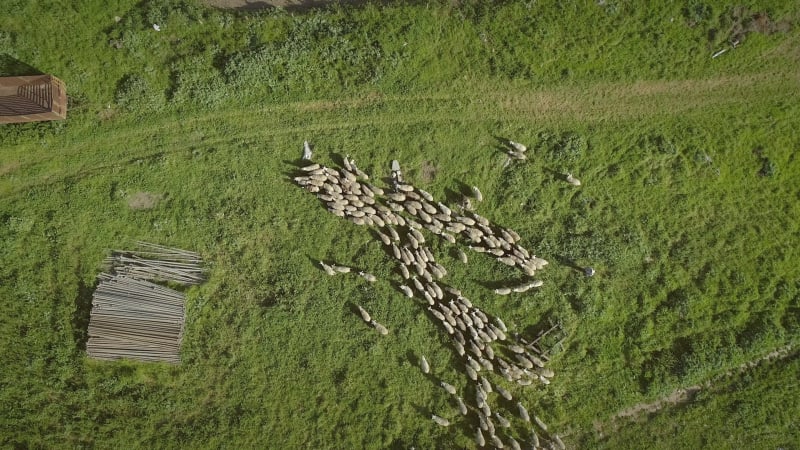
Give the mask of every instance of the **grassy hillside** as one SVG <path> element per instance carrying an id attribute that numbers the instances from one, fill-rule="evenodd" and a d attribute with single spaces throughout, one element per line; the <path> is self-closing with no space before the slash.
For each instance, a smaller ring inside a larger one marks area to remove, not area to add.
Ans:
<path id="1" fill-rule="evenodd" d="M 447 339 L 418 306 L 395 291 L 391 260 L 365 229 L 328 214 L 315 199 L 288 180 L 305 139 L 315 144 L 319 161 L 331 165 L 348 153 L 374 178 L 387 176 L 390 159 L 401 160 L 408 180 L 451 204 L 463 186 L 479 185 L 485 198 L 477 212 L 520 233 L 526 246 L 549 261 L 540 291 L 496 297 L 486 285 L 515 279 L 515 273 L 475 253 L 466 267 L 454 259 L 442 241 L 431 248 L 450 272 L 446 280 L 527 338 L 560 322 L 565 340 L 554 348 L 552 385 L 514 391 L 572 447 L 645 448 L 655 440 L 665 448 L 791 448 L 800 440 L 796 350 L 740 374 L 724 374 L 800 339 L 799 163 L 794 156 L 800 145 L 800 9 L 787 2 L 759 2 L 747 10 L 732 3 L 673 2 L 646 8 L 620 2 L 567 4 L 555 2 L 432 2 L 331 9 L 292 15 L 275 9 L 244 15 L 212 10 L 188 1 L 82 1 L 79 5 L 11 0 L 0 14 L 0 73 L 17 74 L 21 65 L 63 78 L 72 97 L 68 121 L 0 126 L 0 396 L 0 444 L 11 447 L 449 448 L 474 446 L 472 425 L 460 420 L 445 430 L 429 421 L 430 412 L 456 419 L 457 411 L 445 392 L 416 368 L 417 355 L 426 354 L 435 374 L 462 389 L 468 382 Z M 91 291 L 108 250 L 123 247 L 132 238 L 197 250 L 210 262 L 209 282 L 189 291 L 181 366 L 88 361 L 84 349 Z M 611 419 L 620 411 L 665 397 L 677 389 L 714 381 L 691 401 L 631 421 Z M 320 258 L 366 268 L 381 278 L 373 285 L 355 277 L 328 277 L 314 265 Z M 530 160 L 506 166 L 499 138 L 528 143 Z M 361 303 L 392 332 L 381 338 L 353 313 L 352 303 Z M 147 209 L 131 201 L 144 191 L 156 199 Z M 594 278 L 583 277 L 569 263 L 596 267 Z M 584 182 L 578 189 L 561 180 L 569 170 Z M 735 38 L 742 43 L 715 59 L 710 58 Z"/>

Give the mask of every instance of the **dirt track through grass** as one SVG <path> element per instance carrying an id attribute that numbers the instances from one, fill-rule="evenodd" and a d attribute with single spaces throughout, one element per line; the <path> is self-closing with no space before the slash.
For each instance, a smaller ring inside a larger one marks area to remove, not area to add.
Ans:
<path id="1" fill-rule="evenodd" d="M 608 83 L 539 91 L 516 87 L 483 91 L 460 89 L 471 94 L 450 93 L 429 95 L 387 96 L 368 94 L 361 98 L 333 101 L 317 100 L 259 107 L 225 110 L 185 117 L 166 116 L 164 121 L 142 126 L 135 122 L 104 125 L 91 139 L 91 146 L 104 149 L 104 160 L 130 162 L 183 151 L 199 142 L 186 135 L 200 132 L 203 144 L 223 144 L 238 140 L 255 140 L 259 137 L 372 127 L 386 128 L 427 123 L 457 122 L 466 124 L 492 120 L 527 120 L 543 124 L 567 121 L 584 122 L 615 122 L 664 115 L 683 114 L 696 109 L 741 104 L 752 97 L 781 99 L 788 90 L 800 90 L 800 74 L 791 72 L 680 81 L 647 81 L 632 84 Z M 39 184 L 50 184 L 69 178 L 85 176 L 110 166 L 106 163 L 84 166 L 86 142 L 60 142 L 56 139 L 43 150 L 27 147 L 19 148 L 2 167 L 0 182 L 0 198 L 9 198 Z M 19 170 L 31 170 L 55 160 L 59 161 L 58 168 L 45 174 L 34 184 L 20 184 L 7 178 Z M 221 125 L 224 132 L 214 132 Z"/>

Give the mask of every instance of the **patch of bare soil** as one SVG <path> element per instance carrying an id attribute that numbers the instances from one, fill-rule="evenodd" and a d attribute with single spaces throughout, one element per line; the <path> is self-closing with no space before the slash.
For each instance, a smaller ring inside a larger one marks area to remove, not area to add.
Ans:
<path id="1" fill-rule="evenodd" d="M 18 161 L 14 161 L 10 162 L 7 162 L 0 165 L 0 177 L 11 173 L 15 171 L 21 167 L 21 163 Z"/>
<path id="2" fill-rule="evenodd" d="M 767 12 L 752 12 L 746 5 L 733 8 L 731 16 L 732 24 L 729 34 L 731 43 L 735 46 L 744 41 L 747 35 L 754 32 L 763 34 L 784 33 L 790 31 L 792 27 L 792 23 L 786 19 L 777 21 L 770 18 Z"/>
<path id="3" fill-rule="evenodd" d="M 128 196 L 127 203 L 130 208 L 134 210 L 146 210 L 154 208 L 163 197 L 159 194 L 141 191 Z"/>
<path id="4" fill-rule="evenodd" d="M 420 172 L 421 179 L 425 182 L 430 183 L 435 179 L 438 172 L 438 168 L 430 161 L 423 161 L 421 165 Z"/>

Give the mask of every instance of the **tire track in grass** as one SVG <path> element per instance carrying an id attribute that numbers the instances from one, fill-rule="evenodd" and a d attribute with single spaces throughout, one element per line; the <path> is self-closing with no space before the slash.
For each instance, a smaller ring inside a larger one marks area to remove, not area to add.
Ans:
<path id="1" fill-rule="evenodd" d="M 743 373 L 762 364 L 772 361 L 779 361 L 794 355 L 798 352 L 791 343 L 773 351 L 759 358 L 751 360 L 712 378 L 704 383 L 677 389 L 665 396 L 650 402 L 641 402 L 615 414 L 605 423 L 598 421 L 594 423 L 594 429 L 602 436 L 606 429 L 617 430 L 621 426 L 620 421 L 636 421 L 647 415 L 656 413 L 664 408 L 671 407 L 689 402 L 703 389 L 713 389 L 715 385 L 737 373 Z"/>
<path id="2" fill-rule="evenodd" d="M 219 110 L 195 116 L 177 117 L 173 112 L 163 117 L 172 119 L 167 126 L 162 122 L 141 126 L 138 118 L 131 118 L 121 125 L 125 132 L 109 129 L 105 136 L 94 139 L 93 146 L 110 146 L 121 140 L 128 141 L 161 135 L 168 129 L 200 129 L 219 123 L 264 120 L 261 125 L 289 113 L 306 114 L 310 112 L 335 113 L 350 110 L 357 113 L 361 110 L 378 107 L 386 110 L 398 105 L 402 111 L 409 102 L 418 108 L 421 104 L 443 111 L 451 111 L 453 105 L 500 105 L 500 110 L 517 118 L 523 114 L 539 121 L 556 122 L 565 118 L 586 121 L 602 121 L 608 119 L 626 119 L 681 112 L 689 108 L 713 105 L 722 102 L 733 102 L 749 89 L 758 93 L 766 87 L 770 91 L 791 92 L 779 88 L 800 88 L 800 82 L 798 73 L 763 73 L 752 75 L 695 80 L 663 81 L 644 81 L 632 83 L 597 83 L 588 86 L 533 90 L 522 87 L 509 87 L 485 91 L 462 88 L 453 89 L 458 93 L 388 96 L 372 93 L 359 98 L 335 100 L 316 100 L 269 105 L 265 108 Z M 60 147 L 60 153 L 43 152 L 38 148 L 23 147 L 25 159 L 17 161 L 20 167 L 79 152 L 86 144 L 80 141 Z M 656 108 L 660 104 L 670 108 Z M 794 86 L 781 86 L 787 83 Z"/>
<path id="3" fill-rule="evenodd" d="M 742 92 L 762 98 L 785 97 L 785 92 L 800 92 L 800 74 L 766 73 L 745 76 L 673 81 L 643 81 L 630 84 L 600 83 L 587 87 L 571 87 L 542 90 L 519 88 L 478 91 L 476 95 L 452 94 L 385 96 L 373 93 L 361 98 L 340 100 L 317 100 L 277 105 L 255 110 L 236 108 L 187 117 L 172 116 L 169 123 L 153 123 L 140 128 L 133 119 L 123 125 L 124 133 L 112 128 L 100 138 L 92 140 L 91 147 L 111 149 L 103 155 L 105 159 L 133 161 L 153 156 L 153 152 L 130 152 L 130 147 L 124 144 L 117 152 L 114 143 L 134 143 L 139 148 L 150 145 L 163 149 L 160 153 L 174 154 L 196 145 L 209 145 L 264 136 L 273 136 L 362 127 L 393 127 L 429 123 L 434 124 L 447 122 L 478 123 L 490 120 L 530 120 L 541 124 L 572 120 L 584 122 L 641 119 L 654 116 L 684 113 L 693 109 L 713 107 L 747 101 Z M 69 171 L 70 159 L 79 166 L 85 159 L 85 142 L 73 142 L 57 152 L 48 151 L 44 158 L 40 152 L 23 145 L 16 151 L 27 156 L 4 163 L 0 183 L 0 198 L 9 198 L 35 186 L 55 183 L 66 178 L 92 173 L 98 168 L 115 166 L 106 163 Z M 26 169 L 34 169 L 57 159 L 64 169 L 48 174 L 45 181 L 22 185 L 8 176 Z M 343 112 L 364 117 L 360 120 L 340 121 Z M 225 138 L 209 140 L 203 132 L 208 130 Z M 310 122 L 305 126 L 291 126 L 297 122 Z M 186 137 L 198 133 L 202 135 L 198 138 Z M 417 111 L 423 107 L 428 110 L 421 114 Z M 59 147 L 55 142 L 47 147 Z M 417 110 L 408 108 L 411 103 Z"/>
<path id="4" fill-rule="evenodd" d="M 378 107 L 389 110 L 393 106 L 399 106 L 402 111 L 407 104 L 431 106 L 443 111 L 450 111 L 452 106 L 447 102 L 463 105 L 500 105 L 502 109 L 513 113 L 515 117 L 525 114 L 540 121 L 558 121 L 566 118 L 585 121 L 600 121 L 611 118 L 621 119 L 680 112 L 691 106 L 714 105 L 712 100 L 729 102 L 741 97 L 749 90 L 759 92 L 766 88 L 782 92 L 796 92 L 800 86 L 800 74 L 787 72 L 673 81 L 654 80 L 631 83 L 596 83 L 588 86 L 556 88 L 541 90 L 515 86 L 504 86 L 483 91 L 473 85 L 454 87 L 452 93 L 420 94 L 404 96 L 396 96 L 367 93 L 362 97 L 350 99 L 304 101 L 269 105 L 265 107 L 253 105 L 251 109 L 236 108 L 217 110 L 193 116 L 179 117 L 173 112 L 167 113 L 162 117 L 172 119 L 169 124 L 179 124 L 180 128 L 207 127 L 215 123 L 259 119 L 265 120 L 261 125 L 289 113 L 306 114 L 310 111 L 335 113 L 350 110 L 357 111 Z M 92 143 L 97 146 L 111 145 L 116 141 L 133 139 L 163 134 L 165 127 L 163 122 L 140 125 L 141 118 L 131 117 L 121 124 L 125 132 L 110 128 L 104 137 L 96 138 Z M 39 147 L 23 146 L 27 162 L 39 162 L 80 151 L 86 142 L 80 141 L 61 147 L 61 153 L 54 155 L 52 151 L 43 152 Z M 658 104 L 662 98 L 670 108 L 666 109 L 653 107 Z M 92 132 L 97 130 L 87 128 L 81 131 Z M 175 130 L 175 125 L 166 125 Z M 20 165 L 27 165 L 21 159 Z"/>

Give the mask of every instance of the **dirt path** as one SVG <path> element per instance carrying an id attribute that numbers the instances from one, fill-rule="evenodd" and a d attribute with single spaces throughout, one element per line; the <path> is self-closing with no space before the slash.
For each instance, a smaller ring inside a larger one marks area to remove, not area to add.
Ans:
<path id="1" fill-rule="evenodd" d="M 522 86 L 468 82 L 453 87 L 446 92 L 428 93 L 406 96 L 372 92 L 356 98 L 268 104 L 256 111 L 242 107 L 190 113 L 178 120 L 155 121 L 143 124 L 138 119 L 118 122 L 92 135 L 94 147 L 109 147 L 107 156 L 114 164 L 146 158 L 157 148 L 157 154 L 178 152 L 195 143 L 186 139 L 186 130 L 212 130 L 224 122 L 228 133 L 204 132 L 203 145 L 224 144 L 234 137 L 238 140 L 272 135 L 365 127 L 391 127 L 456 122 L 467 124 L 484 122 L 487 117 L 512 121 L 526 120 L 540 124 L 570 121 L 618 124 L 628 120 L 640 120 L 651 117 L 686 114 L 701 109 L 740 106 L 754 96 L 761 98 L 784 98 L 787 92 L 796 92 L 800 87 L 800 72 L 765 73 L 672 81 L 650 80 L 632 83 L 604 82 L 587 85 L 538 89 Z M 87 167 L 83 154 L 86 143 L 70 138 L 62 142 L 52 142 L 60 149 L 58 153 L 34 144 L 24 144 L 5 154 L 5 161 L 0 161 L 0 199 L 22 194 L 39 183 L 50 184 L 69 177 L 90 175 L 111 163 Z M 24 171 L 38 171 L 58 159 L 58 169 L 27 183 L 9 176 Z"/>
<path id="2" fill-rule="evenodd" d="M 768 361 L 783 359 L 794 354 L 792 344 L 771 352 L 764 356 L 741 365 L 736 369 L 718 376 L 702 384 L 677 389 L 668 395 L 652 402 L 646 402 L 639 403 L 617 413 L 605 422 L 596 421 L 594 425 L 596 431 L 602 435 L 609 430 L 616 430 L 627 421 L 636 421 L 645 419 L 649 415 L 655 413 L 665 408 L 692 401 L 697 394 L 704 389 L 712 389 L 716 383 L 737 373 L 742 373 Z"/>
<path id="3" fill-rule="evenodd" d="M 281 7 L 290 10 L 303 10 L 313 8 L 321 7 L 333 2 L 330 0 L 205 0 L 204 3 L 215 8 L 240 10 L 243 11 L 252 11 L 272 7 Z M 338 0 L 339 3 L 346 4 L 360 4 L 365 3 L 365 0 Z"/>

